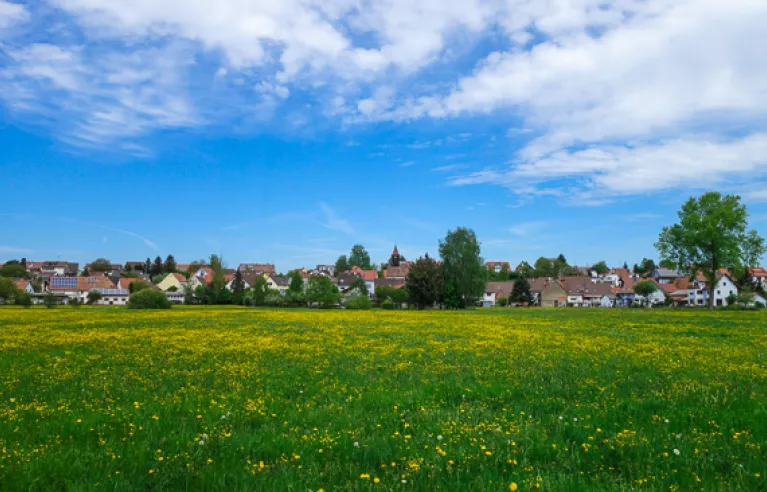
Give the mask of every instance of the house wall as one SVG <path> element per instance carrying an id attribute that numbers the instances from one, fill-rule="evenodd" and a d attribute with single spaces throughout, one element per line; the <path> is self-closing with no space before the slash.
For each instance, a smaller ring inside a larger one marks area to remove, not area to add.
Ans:
<path id="1" fill-rule="evenodd" d="M 157 285 L 161 290 L 166 291 L 172 287 L 176 287 L 178 290 L 182 290 L 180 283 L 176 277 L 171 274 L 169 274 Z"/>
<path id="2" fill-rule="evenodd" d="M 567 295 L 563 287 L 557 281 L 553 281 L 548 283 L 541 293 L 541 307 L 565 307 L 567 303 Z"/>
<path id="3" fill-rule="evenodd" d="M 724 276 L 717 281 L 716 287 L 714 293 L 714 306 L 728 306 L 726 298 L 731 294 L 738 295 L 739 291 L 738 288 L 729 277 Z M 705 283 L 696 281 L 694 285 L 696 288 L 688 290 L 688 305 L 702 307 L 707 306 L 710 295 Z"/>

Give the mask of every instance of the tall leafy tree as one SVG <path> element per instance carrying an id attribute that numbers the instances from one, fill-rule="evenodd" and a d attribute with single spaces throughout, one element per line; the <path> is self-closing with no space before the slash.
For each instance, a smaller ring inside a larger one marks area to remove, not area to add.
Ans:
<path id="1" fill-rule="evenodd" d="M 308 302 L 315 303 L 322 308 L 330 308 L 340 303 L 341 296 L 336 285 L 333 284 L 329 278 L 322 276 L 313 276 L 309 281 L 306 296 Z"/>
<path id="2" fill-rule="evenodd" d="M 766 251 L 764 240 L 756 231 L 748 231 L 748 213 L 745 205 L 741 204 L 740 197 L 736 195 L 723 195 L 717 192 L 708 192 L 698 198 L 692 197 L 684 204 L 678 214 L 680 222 L 663 228 L 656 245 L 662 259 L 668 259 L 683 267 L 689 266 L 692 274 L 699 269 L 705 277 L 709 295 L 709 307 L 713 309 L 714 292 L 717 281 L 716 275 L 720 268 L 736 268 L 763 255 Z"/>
<path id="3" fill-rule="evenodd" d="M 225 270 L 226 266 L 222 257 L 215 254 L 211 254 L 209 262 L 212 273 L 212 278 L 209 284 L 209 302 L 213 304 L 217 303 L 220 296 L 226 285 L 225 276 Z"/>
<path id="4" fill-rule="evenodd" d="M 443 277 L 446 284 L 449 282 L 453 289 L 458 300 L 457 307 L 464 308 L 475 304 L 477 299 L 483 294 L 486 285 L 487 273 L 484 261 L 481 256 L 480 245 L 473 230 L 460 227 L 453 231 L 449 231 L 444 239 L 439 242 L 439 251 L 442 259 Z"/>
<path id="5" fill-rule="evenodd" d="M 633 268 L 634 272 L 638 275 L 646 275 L 652 273 L 656 269 L 656 265 L 654 260 L 648 258 L 644 258 L 640 264 L 635 264 Z"/>
<path id="6" fill-rule="evenodd" d="M 645 304 L 649 306 L 649 296 L 656 292 L 659 288 L 654 282 L 647 280 L 636 283 L 633 287 L 634 292 L 644 298 Z"/>
<path id="7" fill-rule="evenodd" d="M 289 287 L 289 291 L 294 294 L 299 294 L 303 293 L 304 284 L 303 279 L 300 272 L 296 271 L 292 271 L 289 275 L 291 279 Z"/>
<path id="8" fill-rule="evenodd" d="M 110 272 L 112 269 L 112 265 L 111 261 L 105 258 L 98 258 L 92 262 L 91 261 L 90 268 L 91 272 L 101 272 L 99 273 Z"/>
<path id="9" fill-rule="evenodd" d="M 601 261 L 592 266 L 592 269 L 598 273 L 599 275 L 603 275 L 609 272 L 610 270 L 605 261 Z"/>
<path id="10" fill-rule="evenodd" d="M 166 258 L 164 265 L 164 269 L 165 273 L 175 273 L 177 269 L 177 264 L 173 255 L 169 254 Z"/>
<path id="11" fill-rule="evenodd" d="M 252 296 L 254 305 L 259 306 L 264 305 L 268 290 L 268 285 L 266 279 L 260 275 L 255 278 L 254 284 L 252 288 Z"/>
<path id="12" fill-rule="evenodd" d="M 162 260 L 160 256 L 157 256 L 154 261 L 150 268 L 149 272 L 152 277 L 163 273 L 164 268 Z"/>
<path id="13" fill-rule="evenodd" d="M 420 309 L 431 306 L 438 302 L 442 294 L 444 286 L 442 267 L 426 253 L 425 257 L 419 258 L 410 268 L 406 280 L 407 291 L 410 304 Z"/>
<path id="14" fill-rule="evenodd" d="M 15 285 L 14 281 L 9 278 L 0 278 L 0 300 L 7 302 L 16 298 L 20 293 L 19 289 Z"/>
<path id="15" fill-rule="evenodd" d="M 352 247 L 350 254 L 348 259 L 350 267 L 357 266 L 365 270 L 371 269 L 371 262 L 370 255 L 362 245 L 358 244 Z"/>
<path id="16" fill-rule="evenodd" d="M 365 296 L 369 296 L 369 290 L 366 283 L 364 279 L 360 278 L 356 278 L 352 283 L 349 288 L 349 292 L 356 291 L 357 295 Z"/>
<path id="17" fill-rule="evenodd" d="M 515 281 L 511 292 L 509 296 L 509 304 L 526 305 L 532 304 L 534 299 L 531 291 L 529 282 L 526 278 L 522 277 Z"/>
<path id="18" fill-rule="evenodd" d="M 346 255 L 341 255 L 337 260 L 334 267 L 334 272 L 337 277 L 342 273 L 351 269 L 349 261 Z"/>
<path id="19" fill-rule="evenodd" d="M 6 262 L 0 269 L 0 277 L 15 278 L 28 278 L 29 276 L 27 271 L 25 267 L 20 264 L 16 263 Z"/>
<path id="20" fill-rule="evenodd" d="M 148 275 L 151 273 L 152 263 L 150 258 L 146 258 L 145 264 L 144 265 L 144 269 L 143 273 L 147 275 Z"/>
<path id="21" fill-rule="evenodd" d="M 541 257 L 536 260 L 534 267 L 534 275 L 537 277 L 554 277 L 558 276 L 557 268 L 555 262 L 549 258 Z"/>
<path id="22" fill-rule="evenodd" d="M 241 304 L 244 295 L 245 287 L 245 283 L 241 272 L 238 268 L 235 273 L 234 278 L 232 282 L 232 292 L 233 296 L 232 301 L 233 304 Z"/>

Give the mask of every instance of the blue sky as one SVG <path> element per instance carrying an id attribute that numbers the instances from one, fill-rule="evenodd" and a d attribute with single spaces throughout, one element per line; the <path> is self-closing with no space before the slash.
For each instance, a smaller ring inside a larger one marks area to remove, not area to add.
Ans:
<path id="1" fill-rule="evenodd" d="M 603 259 L 616 265 L 655 256 L 653 242 L 687 197 L 711 189 L 741 194 L 752 215 L 752 226 L 763 232 L 767 223 L 767 60 L 759 46 L 767 46 L 767 4 L 752 0 L 727 5 L 706 1 L 476 0 L 407 2 L 403 0 L 247 2 L 68 0 L 28 3 L 0 0 L 0 163 L 5 186 L 0 198 L 0 258 L 63 259 L 86 262 L 102 255 L 119 262 L 172 253 L 181 262 L 219 253 L 231 264 L 247 261 L 275 262 L 280 270 L 331 262 L 357 242 L 365 245 L 376 262 L 385 261 L 395 243 L 408 258 L 436 252 L 438 240 L 451 228 L 468 225 L 479 234 L 485 259 L 516 262 L 564 253 L 572 263 L 589 264 Z"/>

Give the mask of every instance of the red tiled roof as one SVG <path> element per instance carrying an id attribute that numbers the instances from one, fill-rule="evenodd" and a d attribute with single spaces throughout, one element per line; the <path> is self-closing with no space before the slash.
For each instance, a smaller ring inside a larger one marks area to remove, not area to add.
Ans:
<path id="1" fill-rule="evenodd" d="M 767 271 L 765 268 L 761 267 L 757 267 L 753 268 L 749 268 L 748 272 L 751 277 L 762 278 L 763 278 L 767 277 Z"/>
<path id="2" fill-rule="evenodd" d="M 178 273 L 174 273 L 172 274 L 179 282 L 183 283 L 188 281 L 187 280 L 186 277 L 182 274 Z"/>
<path id="3" fill-rule="evenodd" d="M 15 279 L 14 282 L 17 288 L 21 290 L 26 290 L 30 282 L 28 280 L 22 279 Z"/>
<path id="4" fill-rule="evenodd" d="M 660 284 L 660 288 L 667 294 L 671 294 L 678 291 L 679 290 L 677 286 L 673 284 Z"/>
<path id="5" fill-rule="evenodd" d="M 497 299 L 501 297 L 509 297 L 510 294 L 513 288 L 514 282 L 512 281 L 506 281 L 502 282 L 488 282 L 486 288 L 486 293 L 495 293 Z"/>
<path id="6" fill-rule="evenodd" d="M 364 270 L 357 266 L 354 266 L 350 272 L 360 275 L 364 280 L 369 281 L 375 281 L 378 277 L 378 272 L 375 270 Z"/>
<path id="7" fill-rule="evenodd" d="M 510 270 L 510 263 L 501 261 L 501 262 L 492 261 L 488 261 L 487 263 L 486 261 L 486 266 L 492 269 L 493 269 L 497 266 L 501 266 L 501 268 L 506 267 L 506 269 Z"/>
<path id="8" fill-rule="evenodd" d="M 115 287 L 114 283 L 107 277 L 103 276 L 97 276 L 95 277 L 75 277 L 77 280 L 77 291 L 87 291 L 97 289 L 114 289 Z M 68 291 L 73 290 L 69 287 L 55 287 L 51 286 L 49 290 L 55 290 Z"/>
<path id="9" fill-rule="evenodd" d="M 129 278 L 123 277 L 118 280 L 118 288 L 124 289 L 128 289 L 132 283 L 136 282 L 137 281 L 144 281 L 143 279 L 139 278 Z"/>

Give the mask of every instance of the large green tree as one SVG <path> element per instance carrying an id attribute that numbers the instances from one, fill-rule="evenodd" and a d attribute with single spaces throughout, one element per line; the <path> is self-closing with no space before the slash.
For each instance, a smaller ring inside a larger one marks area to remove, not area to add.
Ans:
<path id="1" fill-rule="evenodd" d="M 671 261 L 683 268 L 689 268 L 691 275 L 699 270 L 704 274 L 709 292 L 709 307 L 713 309 L 714 292 L 717 281 L 716 275 L 720 268 L 738 268 L 765 254 L 765 240 L 754 231 L 748 231 L 748 214 L 738 195 L 723 195 L 717 192 L 708 192 L 697 198 L 691 197 L 682 207 L 678 214 L 680 222 L 663 228 L 656 245 L 662 259 Z"/>
<path id="2" fill-rule="evenodd" d="M 166 259 L 164 263 L 164 272 L 167 273 L 175 273 L 177 269 L 177 264 L 173 255 L 169 254 L 166 258 Z"/>
<path id="3" fill-rule="evenodd" d="M 110 260 L 102 257 L 97 259 L 90 263 L 90 271 L 103 273 L 106 272 L 111 272 L 112 268 L 112 264 Z"/>
<path id="4" fill-rule="evenodd" d="M 16 286 L 14 281 L 8 278 L 0 278 L 0 300 L 3 300 L 5 302 L 9 302 L 15 299 L 20 293 L 19 289 Z"/>
<path id="5" fill-rule="evenodd" d="M 232 303 L 237 305 L 241 304 L 243 299 L 245 288 L 245 283 L 241 272 L 238 268 L 234 276 L 232 283 Z"/>
<path id="6" fill-rule="evenodd" d="M 25 266 L 21 265 L 20 263 L 16 263 L 6 262 L 0 269 L 0 277 L 15 278 L 28 278 L 29 276 Z"/>
<path id="7" fill-rule="evenodd" d="M 603 275 L 607 274 L 610 270 L 605 261 L 601 261 L 592 266 L 592 269 L 598 273 L 599 275 Z"/>
<path id="8" fill-rule="evenodd" d="M 321 308 L 330 308 L 340 303 L 341 296 L 337 286 L 333 284 L 329 278 L 322 276 L 313 276 L 309 281 L 307 289 L 306 298 L 309 303 L 315 303 Z"/>
<path id="9" fill-rule="evenodd" d="M 164 270 L 164 266 L 162 260 L 160 256 L 157 256 L 154 261 L 150 268 L 150 276 L 154 276 L 162 274 Z"/>
<path id="10" fill-rule="evenodd" d="M 648 280 L 636 283 L 633 287 L 634 292 L 638 295 L 643 297 L 646 305 L 649 306 L 649 297 L 660 288 L 655 283 L 655 282 Z"/>
<path id="11" fill-rule="evenodd" d="M 509 305 L 513 304 L 522 305 L 531 305 L 534 299 L 530 287 L 528 280 L 524 277 L 519 277 L 514 283 L 508 301 Z"/>
<path id="12" fill-rule="evenodd" d="M 371 262 L 370 255 L 362 245 L 358 244 L 352 247 L 349 257 L 348 256 L 349 266 L 352 267 L 357 266 L 365 270 L 371 269 Z"/>
<path id="13" fill-rule="evenodd" d="M 304 289 L 304 284 L 302 276 L 299 271 L 294 271 L 289 274 L 289 276 L 291 279 L 289 287 L 289 292 L 293 294 L 302 294 Z"/>
<path id="14" fill-rule="evenodd" d="M 656 269 L 656 263 L 651 259 L 647 258 L 643 258 L 643 260 L 638 264 L 634 264 L 633 271 L 638 275 L 647 275 L 651 273 Z"/>
<path id="15" fill-rule="evenodd" d="M 341 275 L 344 272 L 350 270 L 350 266 L 349 261 L 346 255 L 341 255 L 337 260 L 334 267 L 334 274 L 337 276 Z"/>
<path id="16" fill-rule="evenodd" d="M 442 269 L 438 263 L 427 255 L 418 259 L 410 268 L 406 279 L 406 283 L 409 303 L 419 309 L 432 306 L 441 299 L 444 286 L 443 275 Z"/>
<path id="17" fill-rule="evenodd" d="M 451 293 L 451 302 L 455 301 L 456 307 L 464 308 L 475 304 L 477 299 L 482 295 L 486 287 L 487 273 L 484 260 L 482 259 L 480 245 L 473 230 L 466 228 L 460 227 L 453 231 L 449 231 L 444 239 L 439 242 L 439 251 L 442 259 L 443 275 L 445 285 L 450 285 Z"/>

